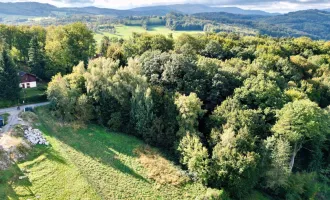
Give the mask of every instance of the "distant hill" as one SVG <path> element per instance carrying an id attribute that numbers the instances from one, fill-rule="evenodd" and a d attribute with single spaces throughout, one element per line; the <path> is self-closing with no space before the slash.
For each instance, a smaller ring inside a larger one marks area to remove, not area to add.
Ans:
<path id="1" fill-rule="evenodd" d="M 244 15 L 231 14 L 222 12 L 212 13 L 202 13 L 194 14 L 193 16 L 198 19 L 215 21 L 215 22 L 227 24 L 231 24 L 243 26 L 257 30 L 262 34 L 266 34 L 271 36 L 282 37 L 282 36 L 289 37 L 306 36 L 310 37 L 314 39 L 323 39 L 330 40 L 330 13 L 326 11 L 316 10 L 305 10 L 303 11 L 292 12 L 287 14 L 274 16 L 266 16 Z"/>
<path id="2" fill-rule="evenodd" d="M 173 11 L 180 12 L 186 14 L 192 14 L 210 12 L 225 12 L 235 14 L 254 15 L 258 15 L 273 16 L 278 14 L 276 14 L 270 13 L 258 10 L 246 10 L 235 7 L 212 7 L 204 5 L 196 4 L 177 4 L 173 5 L 168 5 L 156 6 L 142 7 L 131 9 L 133 11 L 145 11 L 160 10 L 163 12 L 161 13 Z"/>
<path id="3" fill-rule="evenodd" d="M 0 3 L 0 14 L 13 15 L 36 16 L 49 16 L 58 12 L 63 13 L 67 15 L 74 14 L 106 15 L 121 16 L 130 16 L 163 15 L 173 11 L 178 12 L 185 14 L 190 14 L 210 12 L 226 12 L 235 14 L 258 15 L 268 16 L 272 16 L 275 14 L 268 13 L 263 11 L 255 10 L 244 10 L 239 8 L 233 7 L 212 7 L 204 5 L 194 4 L 181 4 L 161 6 L 157 6 L 143 7 L 126 10 L 122 10 L 103 8 L 93 7 L 59 8 L 49 4 L 45 4 L 33 2 L 19 2 L 15 3 Z"/>
<path id="4" fill-rule="evenodd" d="M 229 29 L 225 26 L 230 24 L 229 28 L 234 27 L 238 27 L 243 30 L 247 30 L 276 37 L 288 37 L 307 36 L 316 39 L 323 39 L 330 40 L 330 9 L 326 10 L 304 10 L 281 15 L 273 14 L 257 10 L 245 10 L 234 7 L 211 7 L 206 5 L 192 4 L 180 4 L 143 7 L 126 10 L 109 9 L 105 8 L 89 7 L 76 8 L 72 7 L 68 8 L 59 8 L 49 4 L 45 4 L 29 2 L 23 2 L 19 3 L 0 3 L 0 14 L 11 15 L 36 16 L 70 16 L 78 14 L 81 15 L 98 15 L 113 16 L 122 18 L 130 16 L 163 16 L 171 12 L 181 15 L 180 20 L 174 18 L 178 23 L 172 24 L 171 29 L 194 30 L 198 27 L 198 30 L 204 30 L 205 26 L 209 24 L 216 26 L 212 31 L 216 30 L 221 31 Z M 237 31 L 235 28 L 231 31 Z M 0 20 L 4 21 L 4 17 Z"/>
<path id="5" fill-rule="evenodd" d="M 330 40 L 330 13 L 326 11 L 316 10 L 305 10 L 303 11 L 292 12 L 284 15 L 271 17 L 269 18 L 264 18 L 259 20 L 260 22 L 278 26 L 284 26 L 292 30 L 296 30 L 300 32 L 300 34 L 305 34 L 315 39 L 326 39 Z"/>
<path id="6" fill-rule="evenodd" d="M 34 2 L 30 2 L 10 3 L 1 3 L 0 1 L 0 14 L 12 15 L 16 15 L 35 16 L 49 16 L 53 11 L 57 11 L 60 9 L 50 4 L 43 4 Z"/>

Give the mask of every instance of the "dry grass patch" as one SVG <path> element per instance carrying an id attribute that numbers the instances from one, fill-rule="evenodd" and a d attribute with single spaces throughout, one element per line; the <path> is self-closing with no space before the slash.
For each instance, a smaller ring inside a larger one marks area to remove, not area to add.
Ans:
<path id="1" fill-rule="evenodd" d="M 162 185 L 165 184 L 170 184 L 175 186 L 179 186 L 184 184 L 188 182 L 190 180 L 188 176 L 186 175 L 184 171 L 180 170 L 180 168 L 176 166 L 171 162 L 166 159 L 157 151 L 146 145 L 143 145 L 133 151 L 140 157 L 138 159 L 139 161 L 147 171 L 147 176 L 151 179 Z"/>
<path id="2" fill-rule="evenodd" d="M 7 134 L 4 134 L 0 139 L 0 146 L 1 146 L 5 149 L 9 149 L 13 147 L 15 147 L 22 143 L 22 139 L 20 138 L 13 137 Z"/>

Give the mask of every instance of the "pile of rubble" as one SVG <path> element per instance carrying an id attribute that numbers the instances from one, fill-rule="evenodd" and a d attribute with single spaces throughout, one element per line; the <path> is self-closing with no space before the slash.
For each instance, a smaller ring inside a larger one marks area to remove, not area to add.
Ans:
<path id="1" fill-rule="evenodd" d="M 32 129 L 32 127 L 30 127 L 24 131 L 24 137 L 30 142 L 34 145 L 39 144 L 49 145 L 48 141 L 42 136 L 42 132 L 40 130 L 36 129 Z"/>

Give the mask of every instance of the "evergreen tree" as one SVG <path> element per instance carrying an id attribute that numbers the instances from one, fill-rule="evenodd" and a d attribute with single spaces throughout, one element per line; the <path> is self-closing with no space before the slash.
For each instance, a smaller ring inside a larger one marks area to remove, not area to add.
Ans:
<path id="1" fill-rule="evenodd" d="M 30 47 L 28 51 L 29 62 L 28 63 L 31 68 L 32 72 L 33 73 L 39 77 L 42 78 L 44 78 L 45 74 L 45 64 L 46 64 L 45 60 L 45 56 L 44 51 L 40 45 L 39 44 L 38 38 L 39 37 L 35 36 L 31 39 L 29 46 L 30 44 Z"/>
<path id="2" fill-rule="evenodd" d="M 19 90 L 20 92 L 19 83 L 19 78 L 13 62 L 12 61 L 5 44 L 1 43 L 3 44 L 0 48 L 0 99 L 13 100 L 17 99 L 19 96 Z"/>

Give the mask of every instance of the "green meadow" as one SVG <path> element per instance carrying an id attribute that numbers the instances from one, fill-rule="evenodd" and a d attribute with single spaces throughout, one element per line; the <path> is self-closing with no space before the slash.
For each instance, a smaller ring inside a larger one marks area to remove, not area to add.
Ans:
<path id="1" fill-rule="evenodd" d="M 26 161 L 19 163 L 8 170 L 0 172 L 0 199 L 56 199 L 60 200 L 69 199 L 91 199 L 95 200 L 102 199 L 194 199 L 198 196 L 205 193 L 206 188 L 198 183 L 188 182 L 182 185 L 161 184 L 148 176 L 150 172 L 142 165 L 135 150 L 146 145 L 137 138 L 125 134 L 109 132 L 104 128 L 96 125 L 91 125 L 84 127 L 67 124 L 63 124 L 49 114 L 49 110 L 45 108 L 40 108 L 36 111 L 40 121 L 35 122 L 36 126 L 45 134 L 47 139 L 50 143 L 49 147 L 41 146 L 37 146 L 30 152 L 30 156 Z M 26 174 L 27 178 L 18 179 Z"/>
<path id="2" fill-rule="evenodd" d="M 122 39 L 127 39 L 132 36 L 133 31 L 134 32 L 139 33 L 144 33 L 146 32 L 152 34 L 162 34 L 167 35 L 171 33 L 172 33 L 174 38 L 177 37 L 183 33 L 198 34 L 203 33 L 203 31 L 173 31 L 164 26 L 150 26 L 148 30 L 145 30 L 143 27 L 139 26 L 133 26 L 117 25 L 116 27 L 115 25 L 116 33 L 114 34 L 106 32 L 97 32 L 94 37 L 98 44 L 101 40 L 103 36 L 113 37 L 124 38 Z"/>

